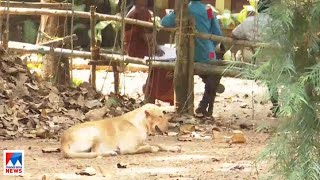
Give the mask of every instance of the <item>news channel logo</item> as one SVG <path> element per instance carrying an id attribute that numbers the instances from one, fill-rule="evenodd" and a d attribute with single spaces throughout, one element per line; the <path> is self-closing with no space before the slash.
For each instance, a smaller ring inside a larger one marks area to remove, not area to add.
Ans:
<path id="1" fill-rule="evenodd" d="M 13 176 L 24 175 L 24 151 L 22 150 L 4 150 L 3 155 L 4 172 L 4 176 L 5 175 Z"/>

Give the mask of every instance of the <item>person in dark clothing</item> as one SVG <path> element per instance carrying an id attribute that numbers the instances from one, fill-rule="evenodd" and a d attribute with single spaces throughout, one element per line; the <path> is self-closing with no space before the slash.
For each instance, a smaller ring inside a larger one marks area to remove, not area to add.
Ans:
<path id="1" fill-rule="evenodd" d="M 151 68 L 146 83 L 143 87 L 143 91 L 145 95 L 147 103 L 155 103 L 155 99 L 156 99 L 173 104 L 174 97 L 173 86 L 173 81 L 172 72 L 162 68 Z M 132 57 L 144 58 L 147 56 L 152 56 L 151 50 L 153 40 L 152 33 L 153 29 L 149 28 L 145 28 L 141 26 L 136 25 L 126 24 L 125 31 L 125 50 L 128 55 Z M 129 18 L 151 22 L 151 15 L 147 7 L 147 0 L 135 0 L 131 2 L 135 3 L 134 4 L 129 11 L 126 17 Z M 156 48 L 156 55 L 160 56 L 164 53 L 160 49 Z"/>
<path id="2" fill-rule="evenodd" d="M 128 55 L 132 57 L 144 58 L 145 56 L 149 56 L 151 55 L 149 50 L 151 45 L 150 42 L 152 42 L 152 28 L 146 28 L 141 26 L 129 24 L 125 24 L 125 35 L 124 44 L 125 50 L 127 54 Z M 147 8 L 147 0 L 135 0 L 133 1 L 134 5 L 130 10 L 126 16 L 128 18 L 130 18 L 144 21 L 151 22 L 151 14 Z"/>
<path id="3" fill-rule="evenodd" d="M 189 14 L 195 18 L 195 25 L 198 32 L 217 35 L 222 36 L 219 22 L 216 15 L 214 14 L 212 9 L 208 6 L 204 4 L 199 0 L 191 0 L 189 4 L 188 9 Z M 199 104 L 198 108 L 196 110 L 196 114 L 201 114 L 207 116 L 211 116 L 213 109 L 213 105 L 220 82 L 221 76 L 210 75 L 206 76 L 200 76 L 205 84 L 205 89 L 203 97 Z M 209 61 L 218 59 L 215 50 L 217 44 L 214 41 L 196 38 L 195 41 L 195 54 L 194 61 L 201 63 L 209 63 Z M 176 15 L 175 11 L 174 11 L 164 17 L 161 22 L 161 25 L 167 27 L 176 27 Z"/>
<path id="4" fill-rule="evenodd" d="M 134 0 L 127 0 L 126 3 L 126 9 L 125 14 L 129 14 L 128 13 L 132 8 L 134 5 Z M 153 6 L 154 0 L 147 0 L 147 7 L 149 10 L 153 10 Z M 122 0 L 120 0 L 118 4 L 118 8 L 120 12 L 122 1 Z"/>

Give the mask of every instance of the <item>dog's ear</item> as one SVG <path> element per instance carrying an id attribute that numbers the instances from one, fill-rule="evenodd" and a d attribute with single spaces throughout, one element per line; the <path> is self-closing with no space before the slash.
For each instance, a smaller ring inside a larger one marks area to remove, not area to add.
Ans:
<path id="1" fill-rule="evenodd" d="M 145 113 L 146 117 L 149 117 L 150 116 L 150 112 L 146 110 L 145 109 Z"/>

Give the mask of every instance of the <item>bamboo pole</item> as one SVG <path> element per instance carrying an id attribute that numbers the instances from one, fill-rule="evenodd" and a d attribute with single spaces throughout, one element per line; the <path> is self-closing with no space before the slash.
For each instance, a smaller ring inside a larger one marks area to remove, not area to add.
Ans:
<path id="1" fill-rule="evenodd" d="M 8 11 L 9 14 L 16 15 L 20 15 L 39 16 L 43 15 L 54 16 L 71 16 L 72 12 L 67 10 L 61 10 L 41 9 L 21 8 L 10 8 L 10 11 Z M 97 13 L 95 14 L 96 20 L 113 20 L 118 22 L 122 22 L 122 17 L 114 15 L 110 15 L 106 14 Z M 125 18 L 124 21 L 129 24 L 139 25 L 142 26 L 151 28 L 153 27 L 153 23 L 129 18 Z M 90 13 L 86 12 L 78 11 L 74 11 L 74 17 L 90 19 Z M 173 32 L 175 31 L 175 28 L 170 28 L 160 27 L 162 31 L 163 30 Z M 4 7 L 0 7 L 0 12 L 6 12 L 6 11 Z"/>
<path id="2" fill-rule="evenodd" d="M 232 44 L 235 45 L 241 45 L 251 47 L 260 47 L 277 48 L 281 47 L 277 44 L 274 44 L 264 43 L 252 41 L 240 40 L 236 40 L 232 38 L 201 33 L 195 33 L 195 37 L 197 38 L 206 39 L 219 42 Z M 71 16 L 72 12 L 71 11 L 61 10 L 36 9 L 20 8 L 10 8 L 11 9 L 7 13 L 14 15 L 29 15 L 34 16 L 38 15 L 38 16 L 42 15 L 55 16 Z M 131 24 L 138 25 L 146 27 L 151 28 L 153 27 L 153 23 L 143 21 L 129 18 L 124 19 L 126 23 Z M 116 21 L 121 22 L 122 18 L 118 16 L 102 14 L 96 13 L 96 20 L 112 20 Z M 90 13 L 86 12 L 74 11 L 74 17 L 91 19 L 90 18 Z M 177 28 L 168 28 L 160 26 L 159 29 L 164 31 L 175 32 Z M 5 8 L 4 7 L 0 7 L 0 13 L 2 13 L 6 12 Z"/>
<path id="3" fill-rule="evenodd" d="M 251 68 L 255 68 L 258 66 L 250 63 L 249 63 L 238 61 L 229 61 L 223 60 L 225 61 L 219 60 L 212 60 L 207 63 L 218 66 L 227 66 L 240 67 Z"/>
<path id="4" fill-rule="evenodd" d="M 97 52 L 96 44 L 96 40 L 95 35 L 96 37 L 95 30 L 96 21 L 95 19 L 96 7 L 91 5 L 90 10 L 91 15 L 90 20 L 91 38 L 91 61 L 96 60 L 97 60 L 99 53 L 100 52 Z M 90 70 L 90 82 L 92 86 L 96 89 L 96 65 L 92 64 Z"/>
<path id="5" fill-rule="evenodd" d="M 121 23 L 121 47 L 120 51 L 122 56 L 122 60 L 120 63 L 120 69 L 123 69 L 125 64 L 124 60 L 125 50 L 124 44 L 125 36 L 125 28 L 126 20 L 125 22 L 126 10 L 126 0 L 122 0 L 121 3 Z M 120 75 L 118 71 L 117 66 L 114 66 L 114 84 L 115 92 L 116 94 L 120 94 L 120 85 L 121 87 L 120 80 Z M 124 90 L 125 92 L 125 77 L 124 75 L 122 79 Z"/>
<path id="6" fill-rule="evenodd" d="M 9 7 L 13 7 L 28 8 L 42 8 L 59 9 L 70 10 L 71 8 L 71 4 L 69 3 L 48 3 L 30 2 L 22 2 L 12 1 L 9 3 Z M 6 2 L 0 2 L 0 6 L 4 7 L 5 5 L 6 7 Z"/>
<path id="7" fill-rule="evenodd" d="M 70 35 L 62 38 L 58 38 L 53 40 L 41 43 L 38 44 L 40 45 L 47 46 L 51 46 L 55 47 L 63 44 L 64 43 L 70 42 L 71 40 L 75 41 L 73 40 L 78 40 L 78 36 L 77 38 L 76 34 L 73 34 L 71 37 Z"/>
<path id="8" fill-rule="evenodd" d="M 259 47 L 273 48 L 277 48 L 280 46 L 276 44 L 274 44 L 264 43 L 252 41 L 242 40 L 238 40 L 228 37 L 219 36 L 211 34 L 197 33 L 195 33 L 195 37 L 197 38 L 206 39 L 218 42 L 226 43 L 234 45 L 240 45 L 248 47 L 254 47 L 252 48 Z"/>
<path id="9" fill-rule="evenodd" d="M 6 21 L 4 34 L 3 41 L 3 46 L 5 50 L 8 50 L 9 34 L 9 26 L 10 28 L 9 23 L 10 18 L 9 9 L 10 11 L 9 6 L 9 4 L 10 0 L 8 0 L 5 2 L 6 8 Z M 1 26 L 0 28 L 2 28 Z"/>
<path id="10" fill-rule="evenodd" d="M 188 83 L 189 85 L 188 75 L 189 67 L 188 69 L 189 61 L 189 54 L 188 56 L 189 48 L 189 44 L 188 37 L 189 31 L 187 27 L 188 27 L 188 0 L 180 0 L 178 6 L 179 11 L 177 13 L 176 23 L 179 27 L 179 29 L 177 33 L 177 56 L 176 63 L 174 71 L 174 84 L 175 102 L 175 106 L 176 112 L 180 113 L 184 113 L 188 112 L 188 90 L 189 88 Z"/>
<path id="11" fill-rule="evenodd" d="M 200 63 L 194 63 L 194 75 L 220 75 L 226 77 L 240 78 L 241 76 L 241 70 L 239 67 L 238 69 L 234 68 L 230 68 L 226 66 L 217 66 L 208 64 Z M 154 61 L 156 62 L 152 62 L 151 67 L 164 68 L 162 69 L 173 70 L 175 69 L 175 63 L 173 62 L 162 62 Z"/>
<path id="12" fill-rule="evenodd" d="M 15 42 L 9 41 L 9 50 L 18 53 L 27 53 L 48 54 L 53 53 L 57 55 L 79 57 L 87 59 L 91 59 L 91 52 L 74 50 L 73 53 L 71 49 L 57 48 L 52 49 L 47 46 L 42 46 L 25 43 Z M 240 77 L 241 69 L 229 68 L 226 66 L 220 66 L 208 64 L 198 63 L 194 63 L 194 75 L 222 75 L 226 77 Z M 174 70 L 175 66 L 175 62 L 164 62 L 156 61 L 148 62 L 144 59 L 126 56 L 125 57 L 124 63 L 129 63 L 147 66 L 151 63 L 151 67 L 163 68 L 170 70 Z M 109 62 L 111 59 L 113 63 L 120 63 L 122 60 L 122 55 L 100 54 L 100 59 L 103 60 L 92 61 L 88 64 L 94 64 L 98 66 L 109 66 Z"/>

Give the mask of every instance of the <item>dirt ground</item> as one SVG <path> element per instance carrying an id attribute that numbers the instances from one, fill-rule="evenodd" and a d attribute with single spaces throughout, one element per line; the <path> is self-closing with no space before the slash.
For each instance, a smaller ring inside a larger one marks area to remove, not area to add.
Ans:
<path id="1" fill-rule="evenodd" d="M 258 179 L 267 173 L 267 164 L 254 164 L 256 158 L 266 145 L 270 134 L 258 130 L 269 130 L 277 124 L 277 119 L 270 117 L 270 110 L 271 104 L 267 101 L 266 88 L 257 85 L 255 82 L 230 78 L 223 78 L 221 83 L 225 85 L 226 91 L 217 97 L 214 111 L 215 123 L 223 124 L 221 133 L 221 137 L 230 135 L 233 129 L 240 129 L 240 124 L 246 124 L 251 130 L 242 130 L 247 140 L 246 144 L 234 144 L 230 145 L 222 140 L 219 140 L 213 137 L 207 140 L 193 140 L 189 142 L 178 141 L 176 137 L 172 137 L 158 136 L 149 138 L 151 142 L 159 142 L 169 145 L 179 145 L 183 148 L 181 153 L 160 153 L 110 157 L 87 160 L 73 160 L 63 159 L 60 153 L 53 153 L 47 154 L 41 152 L 42 148 L 51 147 L 59 147 L 59 141 L 55 140 L 41 140 L 17 139 L 10 141 L 2 141 L 0 144 L 0 150 L 7 149 L 20 149 L 25 150 L 25 177 L 12 178 L 0 175 L 0 180 L 19 179 L 40 179 L 46 174 L 48 179 L 52 178 L 71 179 L 180 179 Z M 146 78 L 146 73 L 128 73 L 125 78 L 123 90 L 125 89 L 125 93 L 132 97 L 138 98 L 141 96 L 142 86 Z M 100 71 L 97 75 L 97 83 L 98 89 L 101 89 L 103 82 L 103 78 L 107 76 L 103 92 L 107 93 L 113 90 L 112 74 Z M 204 85 L 199 77 L 195 77 L 195 104 L 197 105 L 202 95 Z M 81 176 L 75 174 L 86 167 L 93 167 L 96 171 L 96 175 L 92 176 Z M 89 71 L 75 71 L 73 75 L 77 79 L 88 80 Z M 127 168 L 117 168 L 118 163 L 127 165 Z M 3 166 L 0 166 L 0 172 L 3 172 Z"/>

